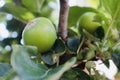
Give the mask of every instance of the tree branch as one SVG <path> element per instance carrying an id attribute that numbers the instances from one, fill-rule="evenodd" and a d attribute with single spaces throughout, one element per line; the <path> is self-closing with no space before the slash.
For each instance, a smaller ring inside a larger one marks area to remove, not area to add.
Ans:
<path id="1" fill-rule="evenodd" d="M 65 41 L 67 41 L 67 27 L 68 15 L 69 9 L 68 0 L 60 0 L 60 15 L 59 20 L 58 33 L 59 38 L 60 37 Z"/>

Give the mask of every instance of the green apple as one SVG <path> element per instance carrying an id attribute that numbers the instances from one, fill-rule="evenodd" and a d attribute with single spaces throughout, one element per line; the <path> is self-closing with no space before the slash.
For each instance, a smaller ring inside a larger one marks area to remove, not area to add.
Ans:
<path id="1" fill-rule="evenodd" d="M 42 17 L 38 17 L 40 18 L 36 18 L 32 20 L 28 23 L 23 31 L 22 36 L 24 45 L 30 45 L 35 46 L 39 49 L 37 50 L 42 53 L 48 51 L 53 45 L 57 37 L 55 28 L 52 23 L 49 19 Z"/>
<path id="2" fill-rule="evenodd" d="M 99 22 L 95 21 L 96 13 L 92 12 L 87 12 L 85 13 L 80 17 L 79 22 L 79 27 L 81 27 L 85 29 L 87 31 L 91 33 L 94 33 L 97 29 L 100 25 L 101 27 L 101 24 Z"/>

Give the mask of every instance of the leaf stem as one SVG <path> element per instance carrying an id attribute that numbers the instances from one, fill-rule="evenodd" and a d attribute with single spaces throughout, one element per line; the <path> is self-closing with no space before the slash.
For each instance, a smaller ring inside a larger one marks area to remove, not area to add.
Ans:
<path id="1" fill-rule="evenodd" d="M 84 36 L 80 44 L 79 45 L 78 49 L 77 50 L 77 54 L 78 54 L 84 42 L 85 38 Z"/>
<path id="2" fill-rule="evenodd" d="M 60 13 L 59 20 L 58 33 L 59 38 L 60 37 L 65 41 L 67 41 L 67 24 L 68 16 L 69 8 L 68 1 L 70 0 L 60 0 Z"/>

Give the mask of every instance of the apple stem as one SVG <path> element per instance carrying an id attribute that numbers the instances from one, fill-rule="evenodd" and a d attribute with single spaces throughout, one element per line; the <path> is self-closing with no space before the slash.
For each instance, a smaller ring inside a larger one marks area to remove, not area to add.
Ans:
<path id="1" fill-rule="evenodd" d="M 66 43 L 67 39 L 67 24 L 68 20 L 67 22 L 68 18 L 69 6 L 68 1 L 70 0 L 60 0 L 60 14 L 59 19 L 58 32 L 58 37 L 61 37 Z"/>

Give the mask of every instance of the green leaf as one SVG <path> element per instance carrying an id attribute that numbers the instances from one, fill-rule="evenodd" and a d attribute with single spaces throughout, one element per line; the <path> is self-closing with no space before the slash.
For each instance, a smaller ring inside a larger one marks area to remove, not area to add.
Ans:
<path id="1" fill-rule="evenodd" d="M 72 6 L 74 7 L 70 7 L 68 18 L 68 25 L 69 27 L 76 26 L 78 20 L 81 15 L 86 12 L 97 12 L 95 9 L 91 8 L 84 7 Z"/>
<path id="2" fill-rule="evenodd" d="M 64 42 L 60 39 L 57 39 L 54 44 L 52 49 L 48 51 L 43 53 L 42 55 L 41 53 L 41 59 L 46 63 L 50 65 L 52 65 L 56 63 L 57 62 L 57 58 L 65 53 L 66 49 Z"/>
<path id="3" fill-rule="evenodd" d="M 33 46 L 27 46 L 13 45 L 13 50 L 11 58 L 11 63 L 13 68 L 17 73 L 19 76 L 25 80 L 57 80 L 61 77 L 64 72 L 71 68 L 74 63 L 76 62 L 76 58 L 74 57 L 68 61 L 63 65 L 61 65 L 53 69 L 47 69 L 47 67 L 45 65 L 38 63 L 33 62 L 30 57 L 30 54 L 37 54 L 37 48 Z"/>
<path id="4" fill-rule="evenodd" d="M 104 75 L 100 75 L 99 72 L 93 69 L 95 75 L 90 75 L 90 77 L 94 80 L 108 80 Z"/>
<path id="5" fill-rule="evenodd" d="M 23 5 L 31 11 L 33 12 L 40 13 L 41 10 L 40 10 L 45 0 L 29 0 L 31 1 L 27 0 L 22 0 Z"/>
<path id="6" fill-rule="evenodd" d="M 75 69 L 73 69 L 66 72 L 64 74 L 60 80 L 93 80 L 91 77 L 81 70 L 77 68 Z"/>
<path id="7" fill-rule="evenodd" d="M 77 31 L 71 30 L 73 29 L 68 28 L 68 37 L 74 37 L 79 35 L 79 32 Z M 78 30 L 77 28 L 76 30 Z"/>
<path id="8" fill-rule="evenodd" d="M 9 2 L 5 4 L 0 10 L 2 12 L 10 13 L 11 14 L 16 18 L 22 21 L 23 22 L 27 23 L 28 21 L 36 17 L 29 11 L 27 9 L 20 6 L 18 6 L 14 3 L 13 2 Z M 15 8 L 15 9 L 14 10 L 14 8 Z"/>
<path id="9" fill-rule="evenodd" d="M 10 55 L 8 54 L 4 54 L 6 55 L 0 55 L 0 62 L 2 62 L 9 63 L 10 57 Z"/>
<path id="10" fill-rule="evenodd" d="M 0 13 L 0 22 L 5 21 L 7 20 L 6 15 L 5 13 Z"/>
<path id="11" fill-rule="evenodd" d="M 76 37 L 71 37 L 73 38 L 68 38 L 67 45 L 69 50 L 75 53 L 77 53 L 78 47 L 80 43 L 80 39 Z"/>
<path id="12" fill-rule="evenodd" d="M 113 47 L 113 52 L 119 54 L 120 54 L 120 46 L 117 46 Z"/>
<path id="13" fill-rule="evenodd" d="M 55 43 L 52 49 L 54 50 L 55 55 L 59 56 L 63 55 L 66 49 L 66 47 L 64 43 L 61 39 L 57 39 L 55 42 Z"/>
<path id="14" fill-rule="evenodd" d="M 120 28 L 119 27 L 120 25 L 120 21 L 118 21 L 117 24 L 117 29 L 120 33 Z"/>
<path id="15" fill-rule="evenodd" d="M 94 50 L 89 50 L 86 56 L 86 59 L 89 60 L 93 58 L 94 56 L 95 58 L 95 54 Z"/>
<path id="16" fill-rule="evenodd" d="M 113 55 L 109 52 L 104 52 L 104 54 L 101 54 L 101 56 L 104 60 L 111 59 L 111 55 Z"/>
<path id="17" fill-rule="evenodd" d="M 0 77 L 2 77 L 6 75 L 11 69 L 11 68 L 10 64 L 4 63 L 0 63 Z"/>
<path id="18" fill-rule="evenodd" d="M 74 63 L 75 65 L 76 59 L 74 56 L 73 58 L 72 58 L 69 60 L 63 65 L 57 67 L 49 71 L 49 72 L 47 76 L 44 80 L 59 80 L 59 79 L 65 71 L 68 71 L 73 65 Z"/>
<path id="19" fill-rule="evenodd" d="M 15 77 L 19 78 L 19 77 L 16 73 L 15 71 L 11 70 L 4 78 L 3 76 L 3 80 L 14 80 Z"/>
<path id="20" fill-rule="evenodd" d="M 53 51 L 50 51 L 46 52 L 42 54 L 41 53 L 41 58 L 46 64 L 53 65 L 55 63 L 53 55 L 54 55 L 54 52 Z"/>
<path id="21" fill-rule="evenodd" d="M 118 69 L 120 72 L 120 54 L 114 54 L 113 53 L 112 58 Z"/>
<path id="22" fill-rule="evenodd" d="M 41 10 L 41 16 L 48 17 L 49 18 L 50 17 L 53 10 L 50 6 L 49 3 L 49 1 L 46 1 L 42 7 Z M 55 17 L 55 16 L 54 15 L 54 17 Z"/>
<path id="23" fill-rule="evenodd" d="M 108 1 L 104 0 L 99 1 L 103 4 L 102 5 L 108 13 L 110 13 L 113 18 L 115 14 L 117 19 L 117 16 L 119 16 L 120 11 L 120 1 L 118 0 L 109 0 L 109 4 Z M 111 5 L 112 5 L 112 6 L 111 7 Z M 117 13 L 117 14 L 116 15 L 116 13 Z M 120 18 L 120 17 L 119 17 L 119 18 Z"/>
<path id="24" fill-rule="evenodd" d="M 104 12 L 105 16 L 109 16 L 108 15 L 110 16 L 109 23 L 105 23 L 109 25 L 106 26 L 109 27 L 105 30 L 107 30 L 104 38 L 103 43 L 105 46 L 105 39 L 106 41 L 108 37 L 110 37 L 109 33 L 111 33 L 111 30 L 115 27 L 120 27 L 115 25 L 119 24 L 120 16 L 120 1 L 118 0 L 109 0 L 109 4 L 106 0 L 100 0 L 101 4 L 101 9 L 103 10 L 101 10 L 103 14 Z M 112 5 L 112 6 L 111 7 L 111 5 Z M 106 13 L 107 13 L 107 14 L 106 15 Z"/>
<path id="25" fill-rule="evenodd" d="M 109 23 L 109 28 L 107 29 L 108 31 L 106 37 L 107 37 L 109 32 L 110 32 L 111 29 L 112 31 L 113 26 L 117 24 L 119 24 L 120 18 L 120 0 L 109 0 L 109 4 L 106 0 L 100 0 L 102 9 L 102 14 L 103 12 L 106 16 L 110 15 L 111 21 Z M 115 27 L 119 27 L 119 25 L 115 26 Z M 111 7 L 111 5 L 112 5 L 112 6 Z M 106 15 L 106 13 L 107 13 L 107 14 Z M 119 29 L 120 28 L 118 28 L 118 29 Z"/>
<path id="26" fill-rule="evenodd" d="M 52 2 L 50 1 L 55 2 L 58 0 L 45 0 L 48 2 Z"/>
<path id="27" fill-rule="evenodd" d="M 2 76 L 1 78 L 0 76 L 0 80 L 3 80 Z"/>
<path id="28" fill-rule="evenodd" d="M 85 65 L 88 70 L 89 70 L 95 66 L 94 62 L 92 61 L 87 61 Z"/>
<path id="29" fill-rule="evenodd" d="M 37 53 L 37 48 L 32 46 L 26 46 L 14 45 L 12 46 L 13 50 L 11 58 L 11 63 L 13 68 L 18 74 L 19 75 L 24 79 L 27 80 L 39 80 L 45 76 L 46 76 L 47 72 L 47 68 L 43 65 L 42 64 L 33 62 L 30 57 L 30 54 L 37 54 L 38 52 Z"/>
<path id="30" fill-rule="evenodd" d="M 64 74 L 61 78 L 60 80 L 76 80 L 74 79 L 78 76 L 76 72 L 77 71 L 75 71 L 71 69 L 71 70 L 68 71 L 64 73 Z"/>
<path id="31" fill-rule="evenodd" d="M 90 60 L 91 59 L 95 57 L 95 53 L 93 49 L 85 48 L 83 49 L 78 53 L 77 57 L 80 59 Z"/>
<path id="32" fill-rule="evenodd" d="M 76 71 L 78 75 L 78 79 L 83 80 L 93 80 L 90 76 L 83 71 L 82 71 L 79 69 L 75 69 L 75 71 Z"/>

